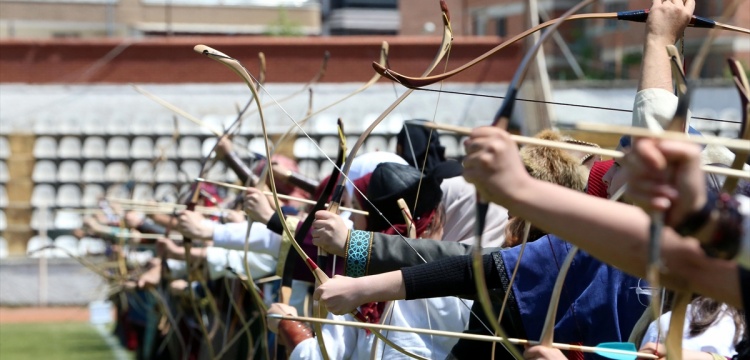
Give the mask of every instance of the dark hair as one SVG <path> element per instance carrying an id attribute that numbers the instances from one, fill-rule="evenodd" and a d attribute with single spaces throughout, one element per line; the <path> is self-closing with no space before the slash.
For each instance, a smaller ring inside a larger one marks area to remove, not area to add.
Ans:
<path id="1" fill-rule="evenodd" d="M 735 326 L 735 332 L 733 342 L 736 346 L 740 342 L 743 331 L 746 326 L 744 319 L 744 313 L 743 311 L 728 305 L 724 308 L 724 304 L 708 297 L 698 296 L 691 303 L 691 321 L 689 325 L 689 336 L 694 337 L 700 335 L 717 322 L 717 321 L 724 313 L 733 319 Z"/>

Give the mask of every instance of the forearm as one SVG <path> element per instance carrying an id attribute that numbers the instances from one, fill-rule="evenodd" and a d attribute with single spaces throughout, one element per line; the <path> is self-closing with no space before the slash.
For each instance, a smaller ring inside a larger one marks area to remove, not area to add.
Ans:
<path id="1" fill-rule="evenodd" d="M 405 291 L 406 299 L 413 299 L 477 294 L 471 255 L 465 255 L 446 258 L 428 263 L 402 269 L 402 273 Z M 484 271 L 486 278 L 486 287 L 491 288 L 497 288 L 502 286 L 495 261 L 490 253 L 482 257 Z"/>
<path id="2" fill-rule="evenodd" d="M 672 92 L 673 90 L 670 59 L 666 51 L 666 46 L 673 44 L 675 42 L 663 36 L 659 36 L 648 34 L 644 46 L 644 52 L 641 72 L 639 82 L 639 91 L 652 88 L 660 88 Z"/>
<path id="3" fill-rule="evenodd" d="M 358 283 L 362 285 L 361 289 L 363 302 L 375 302 L 405 299 L 409 300 L 413 299 L 475 294 L 476 290 L 471 260 L 469 255 L 452 257 L 410 267 L 403 268 L 402 270 L 367 276 L 357 279 Z M 494 261 L 491 255 L 483 255 L 483 261 L 485 272 L 487 276 L 487 286 L 492 288 L 501 286 Z"/>
<path id="4" fill-rule="evenodd" d="M 214 246 L 230 249 L 239 250 L 244 250 L 245 238 L 248 222 L 240 223 L 216 224 L 213 231 Z M 253 222 L 251 226 L 250 236 L 248 240 L 248 246 L 250 251 L 277 256 L 281 245 L 281 237 L 268 229 L 262 223 Z"/>
<path id="5" fill-rule="evenodd" d="M 149 214 L 148 216 L 157 224 L 163 226 L 167 228 L 173 228 L 177 225 L 177 221 L 176 220 L 173 216 L 165 214 Z"/>
<path id="6" fill-rule="evenodd" d="M 377 274 L 397 270 L 409 266 L 417 265 L 449 257 L 469 254 L 472 246 L 455 242 L 443 242 L 427 239 L 414 239 L 402 238 L 397 235 L 389 235 L 373 233 L 371 242 L 370 253 L 367 257 L 368 264 L 366 267 L 368 274 Z"/>
<path id="7" fill-rule="evenodd" d="M 223 159 L 226 165 L 232 169 L 243 184 L 246 184 L 251 177 L 253 176 L 251 171 L 239 157 L 234 151 L 230 151 L 230 152 L 224 155 Z"/>
<path id="8" fill-rule="evenodd" d="M 597 258 L 635 276 L 644 277 L 647 266 L 647 250 L 650 220 L 647 214 L 635 207 L 590 196 L 548 183 L 530 179 L 514 190 L 507 199 L 497 199 L 515 215 L 530 221 L 547 232 L 552 233 L 582 248 Z M 740 307 L 736 263 L 707 257 L 695 239 L 683 239 L 670 228 L 665 228 L 661 234 L 663 266 L 669 271 L 662 274 L 664 284 L 674 289 L 697 292 Z M 571 224 L 586 224 L 582 226 L 571 226 Z M 717 277 L 727 281 L 715 281 Z"/>

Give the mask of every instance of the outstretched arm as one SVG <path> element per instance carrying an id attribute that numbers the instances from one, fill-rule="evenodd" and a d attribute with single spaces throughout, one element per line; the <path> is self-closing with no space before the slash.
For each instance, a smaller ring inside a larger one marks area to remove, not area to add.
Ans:
<path id="1" fill-rule="evenodd" d="M 597 258 L 635 276 L 644 277 L 647 265 L 647 253 L 649 216 L 637 207 L 596 198 L 555 185 L 535 180 L 528 175 L 519 159 L 517 146 L 508 133 L 497 128 L 483 127 L 474 130 L 466 144 L 467 156 L 464 161 L 464 176 L 476 186 L 482 197 L 490 201 L 503 205 L 512 213 L 533 223 L 549 233 L 553 233 L 582 248 Z M 738 284 L 738 276 L 735 263 L 706 257 L 697 240 L 683 238 L 670 228 L 665 228 L 662 235 L 662 251 L 665 267 L 669 271 L 662 274 L 663 283 L 671 288 L 704 294 L 737 307 L 741 306 Z M 718 277 L 725 281 L 714 281 Z M 680 219 L 672 219 L 676 224 Z"/>
<path id="2" fill-rule="evenodd" d="M 666 46 L 675 44 L 677 39 L 681 37 L 692 16 L 695 6 L 695 0 L 654 0 L 649 12 L 649 17 L 646 24 L 646 33 L 642 66 L 639 82 L 639 91 L 652 88 L 657 88 L 672 92 L 672 77 L 670 60 L 666 51 Z"/>

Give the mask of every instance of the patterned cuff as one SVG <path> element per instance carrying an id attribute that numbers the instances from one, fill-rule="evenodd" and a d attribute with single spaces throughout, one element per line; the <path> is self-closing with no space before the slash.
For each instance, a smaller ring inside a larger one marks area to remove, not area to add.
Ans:
<path id="1" fill-rule="evenodd" d="M 345 264 L 346 263 L 345 275 L 351 277 L 361 277 L 366 275 L 369 264 L 370 256 L 372 245 L 372 232 L 357 230 L 351 230 L 346 246 Z"/>

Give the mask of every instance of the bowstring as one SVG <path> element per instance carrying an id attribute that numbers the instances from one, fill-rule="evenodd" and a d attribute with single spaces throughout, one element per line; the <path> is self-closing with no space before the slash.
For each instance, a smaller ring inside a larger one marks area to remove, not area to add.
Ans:
<path id="1" fill-rule="evenodd" d="M 598 110 L 633 113 L 632 109 L 613 108 L 609 107 L 590 105 L 567 103 L 561 102 L 547 101 L 532 99 L 516 98 L 516 101 L 563 106 L 584 108 Z M 500 99 L 505 99 L 505 96 L 476 93 L 470 93 L 448 90 L 443 90 L 424 88 L 412 88 L 415 90 L 430 92 L 436 92 L 457 95 L 469 96 L 485 98 Z M 691 116 L 691 119 L 737 124 L 741 124 L 741 122 L 723 119 L 719 119 L 706 117 Z M 398 82 L 396 79 L 394 82 Z"/>

